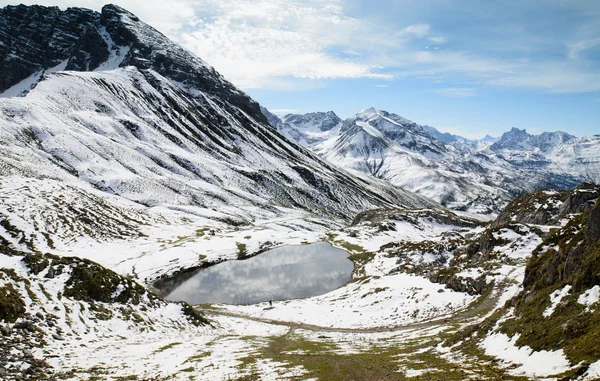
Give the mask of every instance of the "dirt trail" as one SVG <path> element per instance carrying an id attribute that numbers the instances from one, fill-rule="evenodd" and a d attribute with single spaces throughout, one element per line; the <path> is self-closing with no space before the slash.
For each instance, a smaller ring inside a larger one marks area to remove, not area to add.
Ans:
<path id="1" fill-rule="evenodd" d="M 467 322 L 488 312 L 497 304 L 499 297 L 502 293 L 502 288 L 497 288 L 488 294 L 480 297 L 464 309 L 459 311 L 453 315 L 404 325 L 361 328 L 344 328 L 328 327 L 296 322 L 277 320 L 255 317 L 239 313 L 229 311 L 211 306 L 194 306 L 198 311 L 210 316 L 225 316 L 246 319 L 258 322 L 275 325 L 289 327 L 293 329 L 301 329 L 319 332 L 360 333 L 394 332 L 430 328 L 442 325 L 448 325 Z"/>

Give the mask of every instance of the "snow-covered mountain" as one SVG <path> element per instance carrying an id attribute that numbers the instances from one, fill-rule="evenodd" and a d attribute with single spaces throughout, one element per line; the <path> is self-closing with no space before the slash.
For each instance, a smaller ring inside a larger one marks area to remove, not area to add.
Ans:
<path id="1" fill-rule="evenodd" d="M 218 218 L 246 222 L 266 213 L 283 213 L 284 208 L 299 208 L 316 214 L 349 218 L 359 211 L 377 206 L 400 204 L 411 206 L 433 205 L 431 201 L 381 182 L 373 183 L 342 171 L 288 140 L 269 126 L 257 103 L 224 79 L 211 67 L 123 9 L 107 4 L 100 13 L 77 8 L 61 11 L 57 8 L 9 6 L 0 10 L 0 35 L 4 36 L 0 58 L 2 70 L 13 74 L 3 76 L 2 89 L 5 95 L 20 94 L 25 97 L 0 98 L 0 174 L 56 179 L 71 185 L 84 187 L 90 184 L 97 189 L 149 206 L 168 205 L 174 208 L 195 207 Z"/>
<path id="2" fill-rule="evenodd" d="M 518 168 L 528 170 L 561 175 L 571 174 L 578 182 L 583 181 L 600 182 L 600 136 L 596 135 L 578 138 L 561 131 L 553 132 L 545 132 L 539 135 L 531 135 L 525 130 L 514 129 L 504 134 L 499 141 L 490 146 L 489 150 L 502 157 Z"/>
<path id="3" fill-rule="evenodd" d="M 514 188 L 503 175 L 503 169 L 508 163 L 479 156 L 476 151 L 456 148 L 453 144 L 445 143 L 431 136 L 424 127 L 397 115 L 371 108 L 364 110 L 343 122 L 339 135 L 314 147 L 315 151 L 337 165 L 358 172 L 365 172 L 376 178 L 387 180 L 393 184 L 413 191 L 431 198 L 451 208 L 481 213 L 493 212 L 514 197 Z"/>
<path id="4" fill-rule="evenodd" d="M 488 136 L 479 140 L 472 140 L 456 135 L 441 132 L 430 126 L 422 126 L 395 114 L 370 107 L 345 120 L 339 128 L 331 128 L 325 133 L 314 132 L 322 122 L 315 118 L 324 117 L 323 113 L 308 114 L 306 118 L 294 116 L 293 120 L 310 120 L 310 123 L 296 123 L 291 138 L 308 147 L 335 164 L 358 173 L 364 173 L 434 199 L 451 208 L 482 213 L 498 211 L 518 194 L 542 187 L 556 187 L 567 189 L 582 181 L 600 181 L 599 171 L 600 149 L 598 137 L 576 138 L 563 132 L 545 133 L 538 136 L 530 135 L 523 130 L 514 129 L 498 139 Z M 290 126 L 277 119 L 273 125 L 281 131 L 289 134 Z"/>
<path id="5" fill-rule="evenodd" d="M 487 135 L 483 138 L 479 139 L 469 139 L 459 135 L 448 133 L 449 132 L 443 133 L 431 126 L 425 125 L 424 124 L 423 128 L 433 137 L 445 143 L 449 143 L 460 149 L 475 150 L 481 149 L 486 147 L 494 143 L 500 139 Z"/>
<path id="6" fill-rule="evenodd" d="M 338 134 L 343 121 L 332 111 L 324 112 L 317 112 L 305 114 L 289 114 L 285 115 L 281 118 L 271 113 L 266 108 L 261 108 L 262 112 L 267 118 L 270 124 L 281 132 L 285 136 L 289 139 L 303 146 L 310 148 Z"/>
<path id="7" fill-rule="evenodd" d="M 575 180 L 552 167 L 518 159 L 519 146 L 506 140 L 494 148 L 459 139 L 447 143 L 432 135 L 432 130 L 390 113 L 368 109 L 343 122 L 333 112 L 276 118 L 218 74 L 211 67 L 119 7 L 108 5 L 99 13 L 83 9 L 13 6 L 0 9 L 0 262 L 0 380 L 71 380 L 390 379 L 420 378 L 487 379 L 599 379 L 600 353 L 598 346 L 600 247 L 600 186 L 587 183 L 569 191 L 542 190 L 517 198 L 490 224 L 454 212 L 429 199 L 389 184 L 398 183 L 460 209 L 490 212 L 524 187 Z M 197 306 L 161 300 L 155 293 L 204 267 L 257 254 L 274 247 L 320 242 L 345 250 L 354 267 L 350 280 L 337 290 L 314 297 L 241 306 Z M 594 168 L 595 137 L 577 139 L 531 138 L 529 144 L 551 163 L 586 157 Z M 296 142 L 309 146 L 355 174 L 334 165 Z"/>

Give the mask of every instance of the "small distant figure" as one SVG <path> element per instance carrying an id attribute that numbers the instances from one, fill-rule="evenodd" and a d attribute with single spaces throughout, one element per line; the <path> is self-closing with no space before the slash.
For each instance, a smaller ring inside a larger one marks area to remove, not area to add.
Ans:
<path id="1" fill-rule="evenodd" d="M 271 300 L 269 300 L 270 307 L 274 306 L 273 305 L 273 301 Z"/>

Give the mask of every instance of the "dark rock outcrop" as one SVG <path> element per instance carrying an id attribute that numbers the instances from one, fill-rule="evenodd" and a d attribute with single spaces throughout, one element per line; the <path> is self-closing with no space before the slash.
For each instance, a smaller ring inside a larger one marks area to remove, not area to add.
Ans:
<path id="1" fill-rule="evenodd" d="M 556 190 L 544 189 L 535 191 L 521 196 L 512 201 L 499 215 L 491 225 L 492 228 L 498 228 L 504 226 L 509 223 L 519 223 L 545 225 L 558 225 L 562 219 L 569 215 L 581 213 L 593 207 L 595 200 L 600 197 L 600 185 L 589 183 L 583 183 L 570 190 Z"/>
<path id="2" fill-rule="evenodd" d="M 151 69 L 187 88 L 216 96 L 239 108 L 259 122 L 267 122 L 257 103 L 226 80 L 209 65 L 170 40 L 159 32 L 141 21 L 134 15 L 115 5 L 105 5 L 100 13 L 81 8 L 69 8 L 63 11 L 56 7 L 18 5 L 3 7 L 0 12 L 0 93 L 36 73 L 41 73 L 64 63 L 65 70 L 94 71 L 112 55 L 118 55 L 123 47 L 124 56 L 119 58 L 118 67 L 134 66 L 141 70 Z"/>

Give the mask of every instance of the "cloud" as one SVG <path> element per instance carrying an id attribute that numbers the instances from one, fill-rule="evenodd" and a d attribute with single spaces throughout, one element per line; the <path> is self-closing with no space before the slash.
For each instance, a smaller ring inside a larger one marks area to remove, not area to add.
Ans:
<path id="1" fill-rule="evenodd" d="M 473 0 L 469 8 L 474 17 L 460 28 L 444 29 L 447 24 L 455 25 L 458 19 L 454 13 L 458 0 L 439 0 L 440 13 L 431 14 L 416 4 L 404 8 L 402 15 L 383 21 L 386 11 L 376 12 L 367 2 L 334 0 L 171 0 L 167 2 L 156 0 L 114 0 L 117 4 L 129 10 L 212 65 L 227 78 L 240 87 L 300 91 L 326 85 L 327 80 L 353 78 L 390 79 L 411 77 L 436 83 L 453 83 L 478 82 L 486 86 L 523 87 L 555 93 L 588 92 L 600 91 L 600 66 L 594 57 L 600 44 L 598 29 L 600 22 L 600 8 L 594 0 L 577 1 L 555 0 L 531 23 L 525 23 L 522 17 L 533 4 L 518 4 L 498 11 L 507 13 L 489 17 L 489 7 Z M 15 3 L 84 7 L 99 10 L 105 2 L 97 0 L 20 0 Z M 563 15 L 567 22 L 558 23 Z M 523 26 L 515 28 L 513 22 Z M 363 12 L 367 6 L 371 12 Z M 547 28 L 551 20 L 553 28 Z"/>
<path id="2" fill-rule="evenodd" d="M 385 84 L 376 84 L 378 85 L 373 85 L 374 87 L 381 88 L 386 88 L 389 86 Z"/>
<path id="3" fill-rule="evenodd" d="M 428 37 L 428 41 L 438 44 L 442 44 L 448 41 L 447 40 L 445 37 L 439 36 Z"/>
<path id="4" fill-rule="evenodd" d="M 420 38 L 424 37 L 429 34 L 430 28 L 431 30 L 430 25 L 426 24 L 419 24 L 415 25 L 411 25 L 405 28 L 404 29 L 404 34 L 414 36 Z"/>
<path id="5" fill-rule="evenodd" d="M 581 53 L 587 50 L 600 46 L 600 37 L 597 38 L 579 41 L 569 46 L 569 57 L 572 59 L 578 59 Z"/>
<path id="6" fill-rule="evenodd" d="M 211 64 L 235 84 L 243 88 L 273 87 L 292 83 L 283 79 L 291 77 L 313 80 L 347 78 L 392 78 L 389 74 L 381 73 L 379 66 L 360 61 L 360 54 L 350 55 L 344 53 L 351 44 L 352 36 L 358 33 L 362 26 L 356 19 L 345 16 L 341 7 L 335 3 L 316 0 L 301 3 L 285 0 L 274 1 L 258 0 L 198 0 L 197 16 L 200 20 L 193 29 L 179 34 L 178 41 Z"/>
<path id="7" fill-rule="evenodd" d="M 541 66 L 536 70 L 525 70 L 520 73 L 488 81 L 488 85 L 508 87 L 524 87 L 541 89 L 551 93 L 577 93 L 596 92 L 600 91 L 600 75 L 596 72 L 588 72 L 567 67 L 562 69 L 558 66 Z"/>
<path id="8" fill-rule="evenodd" d="M 473 97 L 477 95 L 476 88 L 459 88 L 453 87 L 455 88 L 442 88 L 434 90 L 435 93 L 448 97 L 453 98 L 464 98 Z"/>

